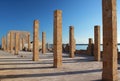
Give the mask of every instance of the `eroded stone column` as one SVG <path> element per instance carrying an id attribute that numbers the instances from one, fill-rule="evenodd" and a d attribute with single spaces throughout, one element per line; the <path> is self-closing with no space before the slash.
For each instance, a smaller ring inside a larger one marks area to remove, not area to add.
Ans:
<path id="1" fill-rule="evenodd" d="M 74 43 L 75 45 L 74 32 L 74 27 L 72 26 L 70 26 L 69 34 L 69 38 L 70 50 L 70 58 L 73 58 L 74 56 L 75 47 L 74 49 L 75 46 Z"/>
<path id="2" fill-rule="evenodd" d="M 91 38 L 89 38 L 89 41 L 87 53 L 89 55 L 93 55 L 93 39 Z"/>
<path id="3" fill-rule="evenodd" d="M 22 51 L 24 48 L 24 38 L 22 38 Z"/>
<path id="4" fill-rule="evenodd" d="M 46 52 L 46 33 L 44 32 L 42 32 L 42 53 L 45 54 Z"/>
<path id="5" fill-rule="evenodd" d="M 4 50 L 4 37 L 2 37 L 2 50 Z"/>
<path id="6" fill-rule="evenodd" d="M 13 53 L 13 34 L 14 33 L 10 32 L 10 53 Z"/>
<path id="7" fill-rule="evenodd" d="M 53 41 L 54 45 L 53 48 L 54 46 L 54 67 L 57 68 L 63 67 L 62 66 L 62 11 L 61 10 L 57 10 L 55 11 L 54 12 L 54 34 L 53 38 L 55 39 L 53 39 L 54 43 Z"/>
<path id="8" fill-rule="evenodd" d="M 19 40 L 21 40 L 20 36 L 21 37 L 19 32 L 18 44 L 18 49 L 20 52 L 20 47 L 21 41 Z"/>
<path id="9" fill-rule="evenodd" d="M 19 55 L 18 54 L 19 49 L 18 51 L 19 48 L 19 41 L 18 43 L 19 37 L 19 33 L 16 33 L 15 36 L 15 55 Z"/>
<path id="10" fill-rule="evenodd" d="M 33 61 L 38 61 L 39 59 L 39 21 L 38 20 L 34 20 L 33 30 L 34 28 L 33 37 Z"/>
<path id="11" fill-rule="evenodd" d="M 96 61 L 100 61 L 101 60 L 100 49 L 100 26 L 95 26 L 94 29 L 94 56 Z"/>
<path id="12" fill-rule="evenodd" d="M 30 43 L 30 33 L 28 33 L 28 51 L 30 51 L 31 44 Z"/>
<path id="13" fill-rule="evenodd" d="M 103 18 L 103 67 L 102 80 L 105 81 L 118 81 L 118 73 L 117 68 L 118 70 L 117 61 L 117 23 L 116 8 L 116 0 L 102 0 L 102 4 Z"/>
<path id="14" fill-rule="evenodd" d="M 10 33 L 8 33 L 7 36 L 7 52 L 10 52 Z"/>

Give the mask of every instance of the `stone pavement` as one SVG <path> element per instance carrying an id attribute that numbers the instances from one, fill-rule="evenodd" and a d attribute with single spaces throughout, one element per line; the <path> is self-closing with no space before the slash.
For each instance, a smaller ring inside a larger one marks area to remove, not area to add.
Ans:
<path id="1" fill-rule="evenodd" d="M 36 62 L 32 61 L 32 52 L 19 52 L 19 55 L 13 55 L 6 52 L 0 51 L 0 81 L 97 81 L 101 80 L 102 76 L 102 62 L 100 62 L 94 61 L 94 57 L 90 56 L 82 55 L 76 55 L 75 58 L 69 58 L 69 55 L 67 54 L 63 54 L 63 64 L 62 68 L 56 69 L 58 68 L 53 68 L 53 53 L 49 53 L 45 54 L 46 55 L 40 53 L 39 55 L 40 57 L 39 61 Z M 118 65 L 118 70 L 120 67 L 120 65 Z M 120 73 L 120 70 L 119 70 L 119 73 Z"/>

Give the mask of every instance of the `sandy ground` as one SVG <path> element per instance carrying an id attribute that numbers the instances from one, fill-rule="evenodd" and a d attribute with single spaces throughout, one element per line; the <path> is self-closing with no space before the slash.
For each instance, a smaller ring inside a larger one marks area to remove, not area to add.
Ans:
<path id="1" fill-rule="evenodd" d="M 39 57 L 40 57 L 39 61 L 37 62 L 33 62 L 32 59 L 32 53 L 30 52 L 20 52 L 19 55 L 14 55 L 6 52 L 0 51 L 0 81 L 99 81 L 101 80 L 102 72 L 102 62 L 96 62 L 92 56 L 82 55 L 76 55 L 76 57 L 74 58 L 70 58 L 69 59 L 68 54 L 63 54 L 63 67 L 59 69 L 55 68 L 53 68 L 53 53 L 48 53 L 44 55 L 40 53 Z M 118 65 L 118 69 L 119 69 L 120 65 Z M 117 71 L 120 73 L 120 70 Z M 120 76 L 120 74 L 118 75 Z"/>

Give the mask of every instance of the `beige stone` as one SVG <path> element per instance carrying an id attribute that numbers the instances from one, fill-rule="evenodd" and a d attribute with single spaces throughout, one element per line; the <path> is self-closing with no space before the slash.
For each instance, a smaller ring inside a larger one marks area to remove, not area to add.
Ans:
<path id="1" fill-rule="evenodd" d="M 22 51 L 24 48 L 24 38 L 22 38 Z"/>
<path id="2" fill-rule="evenodd" d="M 38 45 L 39 41 L 39 21 L 38 20 L 34 20 L 33 30 L 34 28 L 33 35 L 33 61 L 38 61 L 39 59 L 39 43 Z"/>
<path id="3" fill-rule="evenodd" d="M 53 64 L 55 68 L 59 68 L 62 67 L 62 11 L 61 10 L 58 10 L 54 11 L 54 32 L 53 41 L 54 47 L 53 45 L 54 49 L 54 64 Z"/>
<path id="4" fill-rule="evenodd" d="M 30 46 L 31 48 L 30 41 L 30 32 L 28 35 L 28 51 L 30 51 Z"/>
<path id="5" fill-rule="evenodd" d="M 7 52 L 10 52 L 10 33 L 8 33 L 7 36 Z"/>
<path id="6" fill-rule="evenodd" d="M 42 32 L 42 53 L 45 54 L 46 52 L 46 33 L 44 32 Z"/>
<path id="7" fill-rule="evenodd" d="M 118 70 L 117 61 L 117 23 L 116 8 L 116 0 L 102 0 L 102 4 L 103 18 L 103 65 L 102 80 L 105 81 L 118 81 L 118 73 L 117 68 Z"/>
<path id="8" fill-rule="evenodd" d="M 10 32 L 10 53 L 13 53 L 13 34 L 14 33 Z"/>
<path id="9" fill-rule="evenodd" d="M 73 44 L 75 44 L 74 33 L 74 27 L 72 26 L 70 26 L 69 34 L 69 38 L 70 50 L 70 58 L 73 58 L 74 56 L 75 49 L 75 45 Z"/>
<path id="10" fill-rule="evenodd" d="M 95 26 L 94 29 L 94 56 L 96 61 L 100 61 L 101 60 L 100 49 L 100 26 Z"/>
<path id="11" fill-rule="evenodd" d="M 4 37 L 2 37 L 2 49 L 4 49 Z"/>
<path id="12" fill-rule="evenodd" d="M 16 33 L 15 38 L 15 55 L 18 55 L 19 47 L 19 40 L 18 42 L 19 38 L 19 33 Z"/>

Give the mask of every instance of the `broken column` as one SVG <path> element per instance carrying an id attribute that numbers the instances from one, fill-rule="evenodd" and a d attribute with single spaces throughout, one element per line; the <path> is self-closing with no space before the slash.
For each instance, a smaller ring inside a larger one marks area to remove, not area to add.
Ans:
<path id="1" fill-rule="evenodd" d="M 42 32 L 42 53 L 45 54 L 46 52 L 46 33 L 44 32 Z"/>
<path id="2" fill-rule="evenodd" d="M 30 45 L 31 47 L 30 40 L 30 33 L 28 33 L 28 51 L 30 51 Z"/>
<path id="3" fill-rule="evenodd" d="M 20 50 L 18 50 L 19 46 L 19 41 L 18 43 L 19 37 L 19 33 L 16 33 L 15 36 L 15 55 L 18 55 L 18 51 Z"/>
<path id="4" fill-rule="evenodd" d="M 103 18 L 103 67 L 102 80 L 105 81 L 118 81 L 118 73 L 117 68 L 118 70 L 117 61 L 117 18 L 116 13 L 117 15 L 116 10 L 116 0 L 102 0 L 102 4 Z"/>
<path id="5" fill-rule="evenodd" d="M 74 35 L 74 27 L 72 26 L 70 26 L 69 34 L 69 38 L 70 50 L 70 58 L 73 58 L 74 56 L 74 52 L 75 50 L 74 46 L 75 42 Z"/>
<path id="6" fill-rule="evenodd" d="M 101 57 L 100 52 L 100 26 L 95 26 L 94 29 L 94 56 L 96 61 L 100 61 Z"/>
<path id="7" fill-rule="evenodd" d="M 93 47 L 94 47 L 92 38 L 89 38 L 89 42 L 87 52 L 88 55 L 93 55 Z"/>
<path id="8" fill-rule="evenodd" d="M 54 44 L 53 48 L 54 46 L 54 66 L 55 68 L 59 68 L 62 67 L 62 11 L 60 10 L 55 10 L 54 13 L 54 34 L 53 39 L 54 37 L 53 42 L 53 46 Z"/>
<path id="9" fill-rule="evenodd" d="M 34 20 L 33 31 L 34 29 L 33 34 L 33 61 L 38 61 L 39 59 L 39 21 L 38 20 Z"/>

